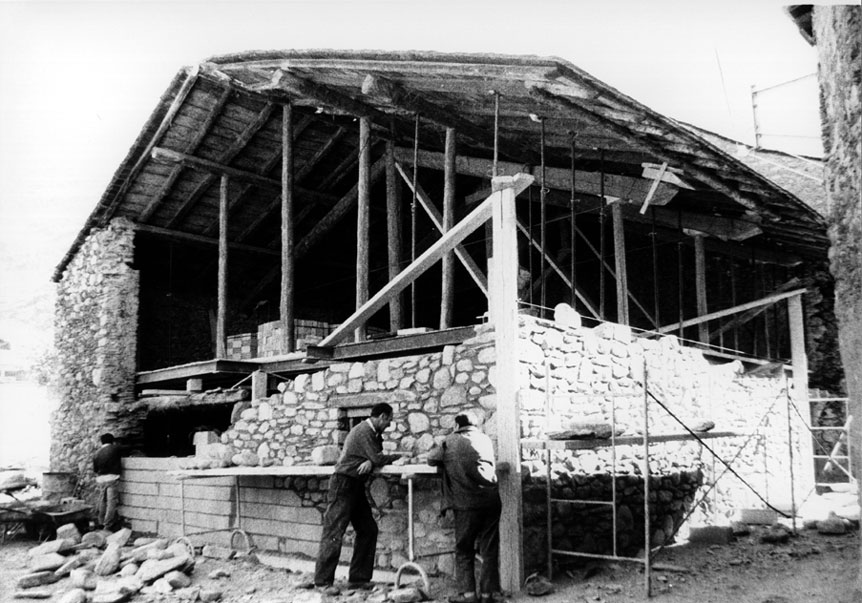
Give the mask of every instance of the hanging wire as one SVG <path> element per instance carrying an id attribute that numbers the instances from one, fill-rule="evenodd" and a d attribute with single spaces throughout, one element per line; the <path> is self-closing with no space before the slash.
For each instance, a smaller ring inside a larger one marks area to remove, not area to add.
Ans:
<path id="1" fill-rule="evenodd" d="M 684 283 L 683 278 L 683 257 L 682 253 L 683 243 L 683 232 L 682 225 L 681 210 L 678 210 L 678 227 L 680 234 L 680 239 L 677 243 L 677 269 L 678 291 L 678 320 L 679 324 L 678 333 L 678 337 L 682 340 L 684 332 L 683 322 L 684 316 L 683 305 L 684 301 L 683 290 Z"/>
<path id="2" fill-rule="evenodd" d="M 655 323 L 657 326 L 661 326 L 659 304 L 660 294 L 659 289 L 658 266 L 657 237 L 656 227 L 655 208 L 651 206 L 650 210 L 651 214 L 651 222 L 652 226 L 650 234 L 651 241 L 652 261 L 653 285 L 653 295 Z"/>
<path id="3" fill-rule="evenodd" d="M 545 153 L 545 125 L 544 118 L 540 118 L 540 143 L 541 149 L 540 153 L 541 169 L 540 210 L 540 244 L 541 250 L 539 271 L 540 285 L 540 317 L 544 318 L 546 305 L 545 261 L 546 253 L 546 192 Z"/>
<path id="4" fill-rule="evenodd" d="M 576 140 L 577 134 L 573 134 L 571 141 L 571 175 L 570 208 L 570 231 L 571 251 L 570 256 L 571 294 L 571 306 L 576 309 L 576 289 L 576 233 L 577 229 L 576 224 L 575 198 L 576 182 L 575 156 L 576 152 Z"/>
<path id="5" fill-rule="evenodd" d="M 604 148 L 600 152 L 600 208 L 599 221 L 600 253 L 599 276 L 599 313 L 601 320 L 605 320 L 606 316 L 605 311 L 605 261 L 606 253 L 605 230 L 606 223 L 605 208 L 605 175 Z"/>
<path id="6" fill-rule="evenodd" d="M 415 118 L 414 137 L 412 187 L 411 214 L 411 263 L 415 261 L 416 257 L 417 234 L 416 231 L 416 218 L 418 167 L 418 145 L 420 121 L 420 115 L 416 113 Z M 416 328 L 416 297 L 415 278 L 411 283 L 410 287 L 411 319 L 411 327 Z"/>

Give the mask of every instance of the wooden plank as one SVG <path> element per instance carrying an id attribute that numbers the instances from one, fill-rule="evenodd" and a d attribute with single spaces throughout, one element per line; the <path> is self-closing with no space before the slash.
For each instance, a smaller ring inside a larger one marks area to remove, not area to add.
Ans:
<path id="1" fill-rule="evenodd" d="M 527 439 L 521 440 L 521 444 L 524 448 L 534 450 L 572 450 L 591 449 L 604 447 L 629 445 L 634 446 L 642 446 L 644 442 L 643 436 L 619 436 L 613 439 L 557 440 L 547 440 Z M 663 434 L 652 434 L 648 435 L 650 444 L 665 442 L 686 441 L 695 440 L 694 436 L 689 433 Z M 751 434 L 741 432 L 721 431 L 697 433 L 697 437 L 704 440 L 731 437 L 746 437 Z"/>
<path id="2" fill-rule="evenodd" d="M 443 253 L 452 249 L 490 218 L 492 195 L 439 240 L 432 245 L 393 280 L 391 281 L 320 343 L 320 348 L 336 344 L 343 339 L 348 331 L 354 329 L 357 324 L 365 321 L 385 304 L 394 295 L 398 294 L 439 259 Z M 523 190 L 532 180 L 531 176 L 521 175 L 517 178 L 509 178 L 508 182 L 513 189 Z"/>
<path id="3" fill-rule="evenodd" d="M 402 225 L 401 188 L 398 181 L 393 142 L 387 140 L 385 153 L 386 168 L 387 248 L 388 276 L 391 281 L 400 271 L 400 265 L 402 254 Z M 404 327 L 402 297 L 396 294 L 389 303 L 390 331 L 395 332 Z"/>
<path id="4" fill-rule="evenodd" d="M 456 134 L 454 128 L 447 128 L 445 142 L 444 181 L 443 208 L 443 219 L 442 230 L 443 234 L 449 231 L 454 224 L 455 186 Z M 451 326 L 454 299 L 454 275 L 453 252 L 444 253 L 441 259 L 441 303 L 439 328 L 443 331 Z"/>
<path id="5" fill-rule="evenodd" d="M 227 305 L 228 301 L 227 294 L 228 266 L 228 206 L 229 180 L 227 175 L 222 175 L 220 190 L 219 217 L 220 221 L 219 230 L 218 265 L 216 339 L 215 354 L 216 358 L 226 358 L 226 327 Z"/>
<path id="6" fill-rule="evenodd" d="M 281 269 L 279 314 L 281 325 L 281 351 L 289 353 L 295 351 L 295 313 L 294 309 L 295 289 L 294 224 L 295 201 L 294 196 L 294 156 L 293 113 L 292 105 L 289 103 L 283 106 L 282 125 L 281 218 Z"/>
<path id="7" fill-rule="evenodd" d="M 793 383 L 792 398 L 797 409 L 810 409 L 809 394 L 808 363 L 805 342 L 805 332 L 804 317 L 801 294 L 787 299 L 787 310 L 790 334 L 791 358 L 793 374 Z M 810 429 L 809 413 L 800 413 L 800 419 L 803 425 L 798 439 L 802 461 L 794 469 L 800 466 L 802 473 L 798 488 L 802 492 L 808 492 L 815 482 L 814 464 L 809 461 L 814 453 L 812 439 L 809 435 Z M 789 406 L 786 412 L 790 413 Z M 792 438 L 792 433 L 787 435 Z"/>
<path id="8" fill-rule="evenodd" d="M 616 280 L 617 316 L 617 324 L 630 325 L 629 314 L 625 236 L 621 206 L 620 202 L 611 203 L 613 230 L 614 254 Z"/>
<path id="9" fill-rule="evenodd" d="M 807 290 L 803 288 L 783 293 L 775 294 L 757 300 L 705 315 L 660 327 L 656 332 L 665 333 L 673 331 L 681 327 L 685 327 L 720 318 L 754 308 L 773 304 L 781 300 L 790 298 L 804 294 Z"/>
<path id="10" fill-rule="evenodd" d="M 485 203 L 492 202 L 493 256 L 489 263 L 489 307 L 490 321 L 494 326 L 494 340 L 496 352 L 496 408 L 498 459 L 501 463 L 508 463 L 509 471 L 500 475 L 500 493 L 503 505 L 500 523 L 500 572 L 502 589 L 512 592 L 520 592 L 524 580 L 521 466 L 520 459 L 520 413 L 518 392 L 519 386 L 517 279 L 519 269 L 515 206 L 516 189 L 508 188 L 494 192 Z M 498 177 L 492 180 L 492 188 L 496 188 L 504 178 Z"/>
<path id="11" fill-rule="evenodd" d="M 206 245 L 219 245 L 219 239 L 205 236 L 188 233 L 173 229 L 169 229 L 145 224 L 134 223 L 135 230 L 141 232 L 176 240 L 186 241 Z M 232 250 L 275 256 L 280 256 L 280 251 L 262 247 L 229 242 L 228 247 Z"/>
<path id="12" fill-rule="evenodd" d="M 476 263 L 463 245 L 460 245 L 454 249 L 456 255 L 468 273 L 483 293 L 487 296 L 487 279 L 483 271 Z M 442 233 L 444 232 L 443 223 L 443 217 L 433 202 L 421 186 L 417 183 L 415 192 L 420 205 L 425 211 L 436 228 Z M 396 163 L 396 168 L 400 175 L 412 192 L 413 190 L 413 184 L 411 178 L 400 164 Z M 485 196 L 491 193 L 488 191 Z"/>
<path id="13" fill-rule="evenodd" d="M 755 318 L 765 311 L 769 306 L 764 305 L 749 310 L 722 325 L 709 334 L 709 339 L 712 340 L 728 330 L 735 329 Z M 800 279 L 794 277 L 778 286 L 774 289 L 773 293 L 779 293 L 798 288 L 801 282 Z M 731 284 L 733 295 L 731 300 L 735 301 L 735 272 L 732 270 L 731 275 L 732 280 Z"/>
<path id="14" fill-rule="evenodd" d="M 660 182 L 662 181 L 668 166 L 667 162 L 663 162 L 657 172 L 647 194 L 639 211 L 639 213 L 644 215 L 652 200 Z"/>
<path id="15" fill-rule="evenodd" d="M 151 153 L 153 160 L 180 164 L 209 172 L 216 175 L 227 175 L 238 180 L 244 180 L 265 189 L 281 192 L 281 182 L 277 180 L 206 159 L 160 147 L 155 147 Z"/>
<path id="16" fill-rule="evenodd" d="M 369 295 L 370 247 L 369 231 L 370 225 L 370 208 L 371 200 L 370 195 L 371 133 L 371 124 L 368 117 L 360 117 L 359 146 L 360 151 L 357 196 L 357 216 L 355 309 L 362 307 L 368 299 Z M 354 335 L 355 341 L 364 341 L 366 337 L 366 331 L 364 322 L 357 325 Z"/>

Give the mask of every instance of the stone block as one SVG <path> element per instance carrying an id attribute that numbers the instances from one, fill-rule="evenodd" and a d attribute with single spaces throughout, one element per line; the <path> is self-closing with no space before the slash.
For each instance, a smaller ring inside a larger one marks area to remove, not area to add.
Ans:
<path id="1" fill-rule="evenodd" d="M 87 599 L 86 593 L 83 589 L 79 588 L 75 588 L 63 594 L 57 601 L 57 603 L 86 603 Z"/>
<path id="2" fill-rule="evenodd" d="M 98 531 L 89 532 L 83 535 L 81 543 L 85 545 L 97 548 L 102 548 L 106 546 L 106 533 L 100 530 Z"/>
<path id="3" fill-rule="evenodd" d="M 778 516 L 777 512 L 771 509 L 737 509 L 734 515 L 733 520 L 741 523 L 757 525 L 772 525 L 777 520 Z"/>
<path id="4" fill-rule="evenodd" d="M 71 541 L 73 545 L 81 542 L 81 534 L 77 527 L 72 522 L 58 527 L 56 531 L 56 540 L 66 540 Z"/>
<path id="5" fill-rule="evenodd" d="M 119 570 L 120 558 L 120 545 L 112 544 L 107 546 L 105 551 L 95 565 L 94 572 L 100 576 L 106 576 L 114 573 Z"/>
<path id="6" fill-rule="evenodd" d="M 232 558 L 234 554 L 233 550 L 229 548 L 215 545 L 207 544 L 202 548 L 201 555 L 208 558 L 223 560 L 228 560 Z"/>
<path id="7" fill-rule="evenodd" d="M 66 561 L 66 557 L 57 553 L 50 553 L 43 555 L 38 555 L 31 557 L 30 564 L 31 569 L 35 572 L 48 571 L 53 571 L 61 567 Z"/>
<path id="8" fill-rule="evenodd" d="M 55 575 L 59 577 L 64 577 L 70 573 L 73 570 L 81 566 L 85 562 L 78 556 L 77 555 L 67 558 L 61 566 L 55 570 Z"/>
<path id="9" fill-rule="evenodd" d="M 689 543 L 712 544 L 717 544 L 721 545 L 728 544 L 734 540 L 734 536 L 733 529 L 729 526 L 704 526 L 700 527 L 691 527 L 689 533 Z"/>
<path id="10" fill-rule="evenodd" d="M 149 583 L 170 572 L 182 568 L 192 560 L 187 555 L 161 560 L 148 560 L 143 563 L 135 576 L 145 583 Z"/>
<path id="11" fill-rule="evenodd" d="M 53 571 L 40 571 L 24 575 L 19 578 L 16 584 L 17 589 L 26 589 L 49 584 L 56 582 L 59 578 L 55 576 Z"/>
<path id="12" fill-rule="evenodd" d="M 107 546 L 115 545 L 119 547 L 125 546 L 128 541 L 130 540 L 132 532 L 130 528 L 122 528 L 106 537 L 106 542 Z"/>
<path id="13" fill-rule="evenodd" d="M 817 522 L 817 530 L 819 534 L 834 535 L 841 535 L 847 532 L 845 521 L 834 513 L 831 513 L 828 518 Z"/>
<path id="14" fill-rule="evenodd" d="M 76 588 L 81 588 L 87 590 L 95 590 L 97 583 L 97 578 L 92 570 L 85 568 L 76 568 L 70 572 L 69 576 L 71 584 Z"/>
<path id="15" fill-rule="evenodd" d="M 313 465 L 334 465 L 338 460 L 340 453 L 338 446 L 332 445 L 316 446 L 311 453 L 311 461 Z"/>

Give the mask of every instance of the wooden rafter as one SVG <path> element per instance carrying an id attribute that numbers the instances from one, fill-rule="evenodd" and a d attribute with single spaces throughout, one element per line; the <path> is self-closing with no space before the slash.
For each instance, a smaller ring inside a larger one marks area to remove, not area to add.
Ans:
<path id="1" fill-rule="evenodd" d="M 172 229 L 168 229 L 151 225 L 136 223 L 135 226 L 136 231 L 150 234 L 175 240 L 181 240 L 204 245 L 218 245 L 218 238 L 194 234 Z M 280 251 L 264 247 L 248 245 L 239 243 L 228 243 L 229 250 L 240 251 L 275 256 L 280 256 Z"/>
<path id="2" fill-rule="evenodd" d="M 347 130 L 340 126 L 335 133 L 308 159 L 296 173 L 296 181 L 301 182 L 318 164 L 334 147 L 342 137 L 346 134 Z"/>
<path id="3" fill-rule="evenodd" d="M 198 128 L 184 151 L 190 155 L 194 155 L 198 147 L 208 133 L 212 126 L 221 114 L 222 110 L 233 92 L 232 88 L 226 87 L 215 102 L 202 126 Z M 168 195 L 179 178 L 184 168 L 183 164 L 177 164 L 172 170 L 166 181 L 162 185 L 160 190 L 151 200 L 138 217 L 138 222 L 147 223 L 164 199 Z M 218 217 L 214 221 L 217 227 Z"/>
<path id="4" fill-rule="evenodd" d="M 251 139 L 269 120 L 276 106 L 272 103 L 267 103 L 263 109 L 257 116 L 221 155 L 216 163 L 228 164 L 242 151 Z M 213 184 L 218 176 L 213 174 L 209 174 L 205 178 L 187 198 L 167 223 L 167 227 L 173 227 L 182 221 L 188 213 Z"/>
<path id="5" fill-rule="evenodd" d="M 613 133 L 638 148 L 645 151 L 670 164 L 681 164 L 679 158 L 667 151 L 669 145 L 655 143 L 610 119 L 599 114 L 586 103 L 578 99 L 560 96 L 539 85 L 528 85 L 531 96 L 545 103 L 564 108 L 569 111 L 577 112 L 579 116 L 595 125 L 606 128 Z M 764 206 L 765 204 L 733 189 L 718 178 L 698 166 L 693 160 L 687 161 L 687 173 L 749 209 L 756 210 L 772 219 L 777 219 L 775 213 Z M 678 152 L 694 154 L 693 149 L 683 146 Z"/>
<path id="6" fill-rule="evenodd" d="M 279 69 L 273 75 L 270 88 L 283 91 L 289 94 L 312 100 L 321 105 L 334 109 L 339 112 L 358 117 L 364 117 L 384 123 L 386 115 L 372 106 L 333 89 L 304 78 L 285 70 Z"/>
<path id="7" fill-rule="evenodd" d="M 382 99 L 386 102 L 407 112 L 421 115 L 424 118 L 446 128 L 453 128 L 459 133 L 487 147 L 494 148 L 494 135 L 493 131 L 477 125 L 461 117 L 457 112 L 436 105 L 426 100 L 422 94 L 408 90 L 398 83 L 384 77 L 368 74 L 362 84 L 362 93 L 368 96 Z M 498 143 L 504 154 L 532 162 L 536 161 L 536 151 L 518 142 L 501 137 Z"/>
<path id="8" fill-rule="evenodd" d="M 241 183 L 241 187 L 232 200 L 229 206 L 229 215 L 244 202 L 245 197 L 253 187 L 250 183 Z M 265 163 L 262 169 L 257 172 L 261 176 L 268 174 L 281 162 L 282 156 L 282 148 L 276 148 L 275 152 Z M 316 117 L 312 114 L 307 114 L 297 123 L 293 129 L 293 137 L 294 141 L 298 140 L 304 131 L 313 123 Z M 202 231 L 206 235 L 211 235 L 218 229 L 218 219 L 216 218 Z M 308 190 L 302 194 L 308 195 Z M 243 240 L 246 237 L 240 237 L 239 240 Z"/>

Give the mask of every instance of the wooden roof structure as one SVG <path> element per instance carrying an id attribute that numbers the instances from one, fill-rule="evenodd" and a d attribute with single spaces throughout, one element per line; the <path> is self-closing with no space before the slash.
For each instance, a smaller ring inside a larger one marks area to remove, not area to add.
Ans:
<path id="1" fill-rule="evenodd" d="M 229 243 L 252 250 L 278 254 L 277 218 L 280 190 L 282 104 L 292 103 L 297 114 L 295 129 L 298 208 L 296 252 L 300 255 L 320 243 L 328 229 L 349 208 L 358 151 L 356 116 L 372 118 L 374 140 L 395 139 L 400 159 L 411 164 L 417 113 L 420 165 L 438 166 L 443 148 L 442 127 L 454 127 L 460 136 L 458 156 L 483 160 L 464 167 L 478 176 L 489 171 L 487 162 L 494 158 L 496 121 L 498 158 L 504 165 L 536 170 L 541 163 L 543 129 L 545 166 L 568 171 L 573 146 L 577 161 L 579 193 L 599 195 L 598 173 L 604 173 L 605 195 L 627 198 L 639 207 L 651 189 L 659 164 L 668 163 L 654 197 L 656 204 L 672 200 L 667 219 L 707 216 L 728 223 L 755 224 L 762 232 L 747 242 L 769 251 L 796 256 L 822 257 L 827 247 L 824 220 L 794 197 L 674 121 L 651 110 L 562 59 L 540 57 L 406 52 L 294 50 L 275 52 L 253 52 L 215 57 L 177 74 L 54 275 L 57 281 L 89 230 L 122 215 L 150 232 L 204 239 L 218 236 L 218 172 L 232 172 L 244 185 L 231 204 Z M 375 162 L 372 177 L 378 176 L 382 168 Z"/>

